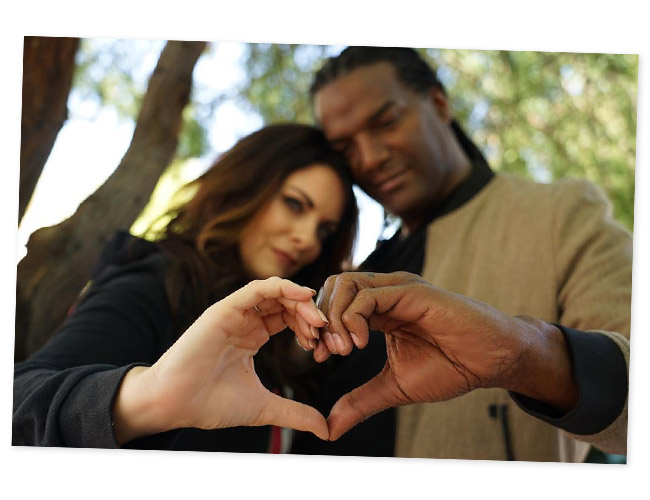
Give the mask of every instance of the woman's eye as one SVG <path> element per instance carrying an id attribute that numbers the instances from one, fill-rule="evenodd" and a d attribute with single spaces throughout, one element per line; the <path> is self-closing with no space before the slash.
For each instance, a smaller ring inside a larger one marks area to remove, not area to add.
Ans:
<path id="1" fill-rule="evenodd" d="M 292 212 L 297 213 L 301 213 L 303 210 L 303 205 L 301 201 L 295 198 L 289 196 L 285 196 L 284 201 L 286 205 Z"/>

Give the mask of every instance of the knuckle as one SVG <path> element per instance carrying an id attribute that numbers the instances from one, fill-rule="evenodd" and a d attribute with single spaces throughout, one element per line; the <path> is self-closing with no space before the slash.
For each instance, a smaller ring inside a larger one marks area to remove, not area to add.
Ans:
<path id="1" fill-rule="evenodd" d="M 343 325 L 348 325 L 352 322 L 354 321 L 355 315 L 353 312 L 348 309 L 341 316 L 341 321 L 345 324 Z"/>
<path id="2" fill-rule="evenodd" d="M 408 281 L 420 278 L 419 277 L 411 273 L 404 271 L 399 271 L 394 273 L 397 278 L 407 281 Z"/>
<path id="3" fill-rule="evenodd" d="M 330 288 L 335 284 L 337 279 L 340 275 L 336 274 L 334 275 L 332 275 L 327 278 L 323 286 L 326 288 Z"/>

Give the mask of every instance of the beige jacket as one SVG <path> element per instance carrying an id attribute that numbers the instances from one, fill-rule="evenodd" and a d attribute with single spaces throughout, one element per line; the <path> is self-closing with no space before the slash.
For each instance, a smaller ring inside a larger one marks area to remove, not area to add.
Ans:
<path id="1" fill-rule="evenodd" d="M 422 276 L 432 284 L 485 302 L 511 315 L 528 315 L 576 329 L 594 331 L 594 335 L 607 335 L 616 341 L 629 365 L 629 337 L 631 298 L 632 242 L 631 234 L 613 220 L 610 206 L 602 192 L 592 184 L 581 180 L 565 180 L 550 184 L 540 184 L 508 175 L 497 175 L 484 189 L 459 209 L 432 222 L 428 228 L 425 259 Z M 606 452 L 625 455 L 627 435 L 627 404 L 618 419 L 600 433 L 588 436 L 575 436 L 579 441 L 521 410 L 503 389 L 483 389 L 448 402 L 412 405 L 398 409 L 397 456 L 469 459 L 506 459 L 500 421 L 490 416 L 489 407 L 494 404 L 507 404 L 514 459 L 533 461 L 583 461 L 591 443 Z"/>

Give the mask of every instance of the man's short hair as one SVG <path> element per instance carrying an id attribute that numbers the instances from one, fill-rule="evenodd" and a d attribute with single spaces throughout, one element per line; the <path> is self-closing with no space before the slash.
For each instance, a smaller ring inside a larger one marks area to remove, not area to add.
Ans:
<path id="1" fill-rule="evenodd" d="M 350 46 L 344 50 L 337 56 L 329 58 L 320 70 L 316 73 L 310 89 L 310 95 L 312 99 L 320 89 L 342 76 L 360 67 L 381 62 L 389 62 L 395 69 L 398 80 L 408 88 L 418 93 L 424 93 L 432 87 L 445 91 L 431 66 L 423 59 L 417 51 L 411 48 L 391 47 Z"/>

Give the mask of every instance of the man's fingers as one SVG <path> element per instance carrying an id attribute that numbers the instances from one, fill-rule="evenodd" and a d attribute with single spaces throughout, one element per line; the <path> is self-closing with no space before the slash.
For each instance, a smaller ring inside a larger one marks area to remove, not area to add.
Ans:
<path id="1" fill-rule="evenodd" d="M 316 349 L 314 351 L 313 358 L 316 362 L 321 363 L 328 359 L 331 354 L 325 343 L 323 338 L 323 334 L 321 332 L 321 338 L 318 342 Z"/>
<path id="2" fill-rule="evenodd" d="M 341 314 L 353 300 L 358 290 L 354 277 L 356 273 L 345 273 L 337 276 L 329 286 L 330 293 L 323 297 L 322 303 L 327 311 L 327 316 L 330 322 L 325 330 L 329 335 L 325 334 L 326 344 L 330 352 L 345 355 L 349 354 L 355 346 L 354 338 L 350 334 L 341 320 Z"/>
<path id="3" fill-rule="evenodd" d="M 329 300 L 331 294 L 338 275 L 333 275 L 328 277 L 323 285 L 319 291 L 316 298 L 316 305 L 326 316 L 328 311 L 327 308 Z"/>
<path id="4" fill-rule="evenodd" d="M 291 428 L 298 430 L 311 432 L 323 440 L 328 440 L 329 436 L 329 431 L 327 423 L 322 414 L 312 407 L 298 402 L 287 399 L 272 393 L 268 393 L 268 400 L 265 408 L 260 417 L 259 425 L 272 425 Z"/>
<path id="5" fill-rule="evenodd" d="M 400 395 L 399 388 L 395 385 L 394 380 L 389 374 L 389 369 L 387 365 L 379 374 L 367 382 L 341 397 L 331 410 L 327 420 L 329 428 L 329 439 L 332 441 L 336 440 L 357 424 L 377 413 L 385 409 L 406 403 L 406 398 Z"/>
<path id="6" fill-rule="evenodd" d="M 367 343 L 368 330 L 378 330 L 389 333 L 398 328 L 407 327 L 414 335 L 427 337 L 428 329 L 422 323 L 426 318 L 430 323 L 431 310 L 436 308 L 436 291 L 430 287 L 418 283 L 374 288 L 368 288 L 361 290 L 343 314 L 342 320 L 348 330 L 357 334 L 360 338 L 361 344 Z"/>

